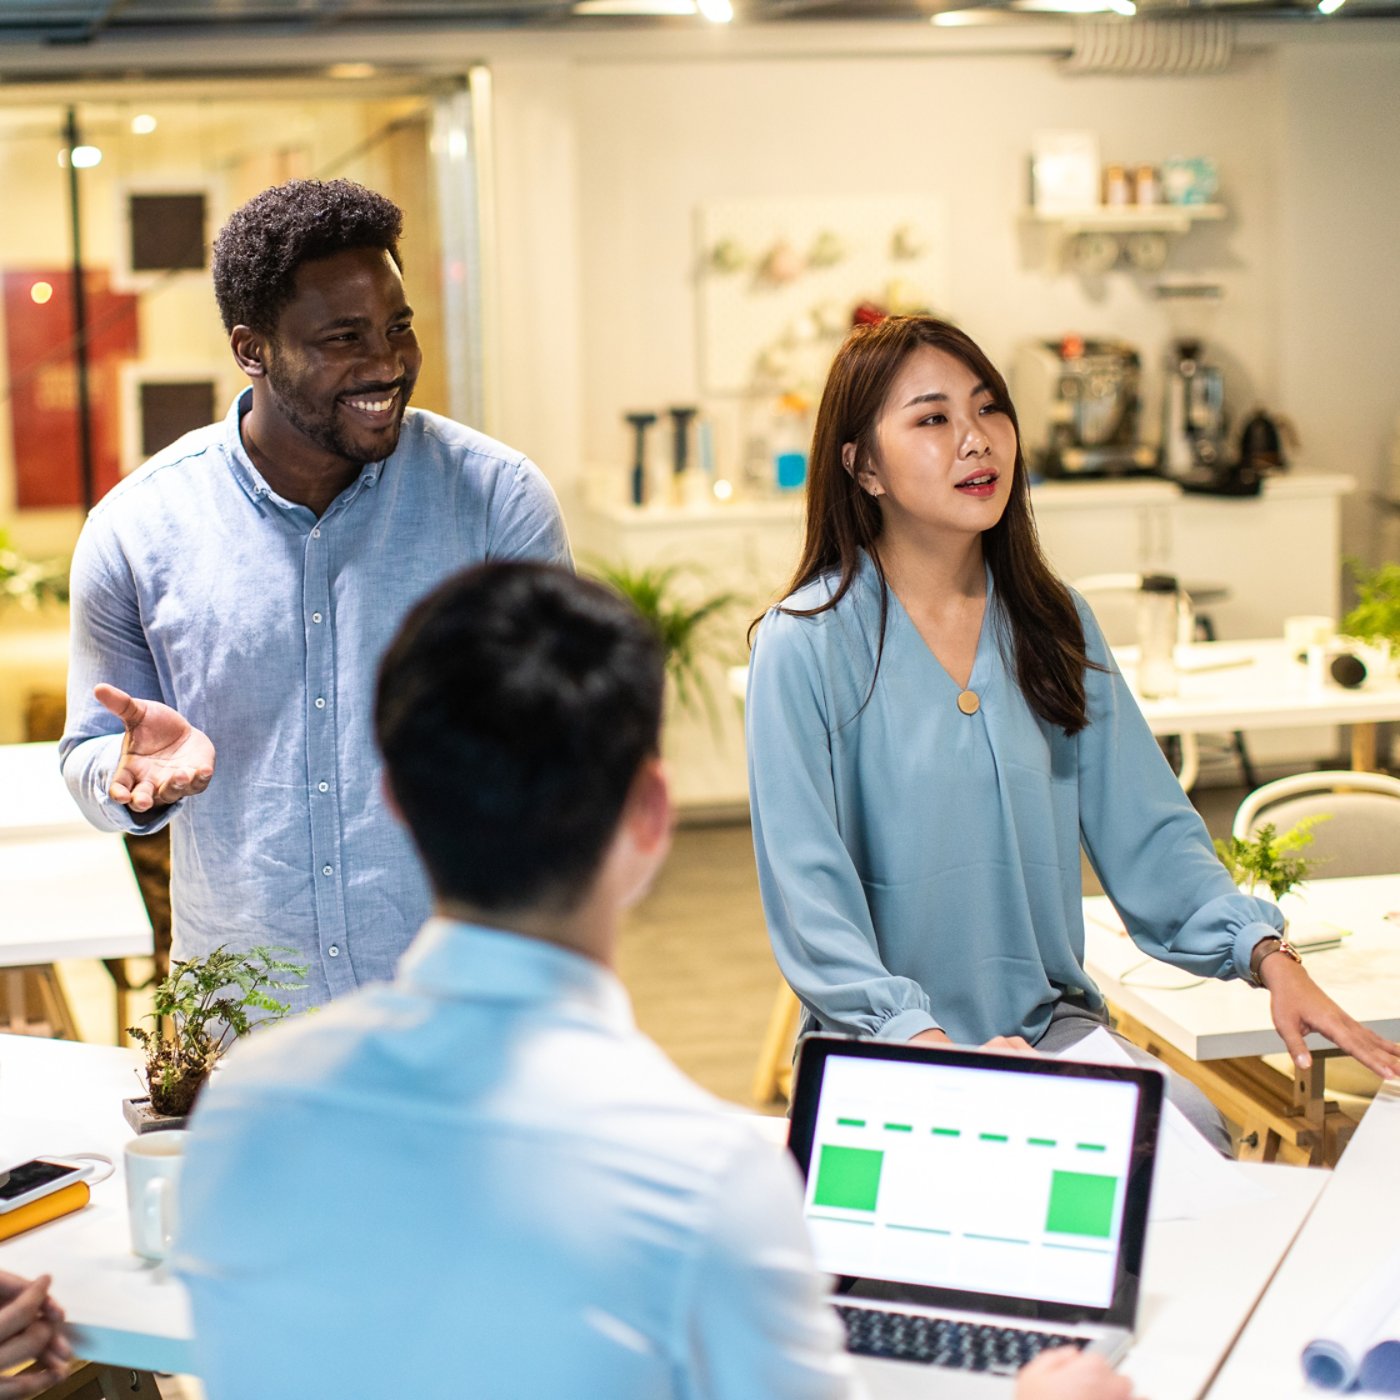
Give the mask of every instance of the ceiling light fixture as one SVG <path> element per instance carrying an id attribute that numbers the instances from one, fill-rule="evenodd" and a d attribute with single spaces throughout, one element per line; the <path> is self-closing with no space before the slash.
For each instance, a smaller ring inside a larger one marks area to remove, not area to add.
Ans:
<path id="1" fill-rule="evenodd" d="M 642 16 L 693 16 L 697 11 L 693 0 L 577 0 L 571 10 L 577 16 L 637 17 Z"/>
<path id="2" fill-rule="evenodd" d="M 1113 0 L 1011 0 L 1011 8 L 1016 11 L 1035 13 L 1056 13 L 1082 15 L 1105 13 L 1115 8 Z"/>
<path id="3" fill-rule="evenodd" d="M 130 129 L 133 134 L 140 135 L 152 134 L 156 129 L 158 124 L 156 117 L 150 114 L 139 114 L 132 117 L 130 124 Z"/>
<path id="4" fill-rule="evenodd" d="M 1114 12 L 1128 18 L 1134 17 L 1137 12 L 1137 6 L 1134 0 L 1109 0 L 1109 8 Z"/>
<path id="5" fill-rule="evenodd" d="M 698 11 L 704 18 L 712 23 L 728 23 L 733 20 L 734 12 L 731 0 L 697 0 Z"/>
<path id="6" fill-rule="evenodd" d="M 98 147 L 87 145 L 79 145 L 72 148 L 71 153 L 71 161 L 73 167 L 80 169 L 92 168 L 100 164 L 103 157 L 102 151 Z M 70 156 L 69 152 L 65 150 L 59 153 L 59 162 L 62 167 Z"/>
<path id="7" fill-rule="evenodd" d="M 1317 7 L 1318 12 L 1324 15 L 1331 15 L 1341 8 L 1346 0 L 1319 0 Z"/>

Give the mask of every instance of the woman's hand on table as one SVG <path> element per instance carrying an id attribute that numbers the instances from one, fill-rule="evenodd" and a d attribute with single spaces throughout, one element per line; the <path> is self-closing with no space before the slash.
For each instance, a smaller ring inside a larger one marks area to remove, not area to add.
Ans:
<path id="1" fill-rule="evenodd" d="M 109 786 L 109 797 L 138 815 L 206 790 L 214 773 L 215 753 L 212 741 L 172 708 L 155 701 L 137 699 L 113 685 L 99 684 L 94 691 L 97 701 L 122 721 L 125 731 L 121 759 Z"/>
<path id="2" fill-rule="evenodd" d="M 1320 989 L 1301 965 L 1279 952 L 1266 956 L 1259 967 L 1259 978 L 1270 993 L 1272 1020 L 1294 1063 L 1305 1070 L 1313 1061 L 1304 1041 L 1307 1034 L 1315 1031 L 1333 1042 L 1341 1050 L 1384 1079 L 1400 1077 L 1400 1047 L 1359 1023 Z"/>
<path id="3" fill-rule="evenodd" d="M 63 1312 L 48 1295 L 50 1277 L 42 1276 L 32 1282 L 0 1270 L 0 1400 L 18 1400 L 41 1393 L 62 1379 L 72 1354 L 62 1335 Z M 11 1376 L 3 1373 L 26 1363 L 25 1369 Z"/>
<path id="4" fill-rule="evenodd" d="M 1024 1053 L 1036 1053 L 1031 1045 L 1020 1036 L 999 1036 L 991 1039 L 978 1048 L 993 1051 L 1008 1051 Z M 937 1029 L 929 1029 L 910 1038 L 909 1043 L 952 1047 L 953 1043 L 944 1031 Z"/>
<path id="5" fill-rule="evenodd" d="M 1113 1371 L 1101 1356 L 1086 1354 L 1072 1347 L 1059 1347 L 1043 1353 L 1020 1371 L 1016 1388 L 1016 1400 L 1132 1400 L 1132 1386 L 1129 1380 Z"/>

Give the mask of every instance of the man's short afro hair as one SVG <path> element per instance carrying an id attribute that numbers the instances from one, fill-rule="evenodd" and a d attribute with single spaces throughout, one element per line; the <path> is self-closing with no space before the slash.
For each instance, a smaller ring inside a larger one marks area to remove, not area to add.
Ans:
<path id="1" fill-rule="evenodd" d="M 329 181 L 295 180 L 267 189 L 234 212 L 215 240 L 213 251 L 213 279 L 216 298 L 226 331 L 241 323 L 264 334 L 272 334 L 281 310 L 291 300 L 295 276 L 302 263 L 358 248 L 384 249 L 401 269 L 398 246 L 403 224 L 403 211 L 387 198 L 351 181 L 339 179 Z"/>

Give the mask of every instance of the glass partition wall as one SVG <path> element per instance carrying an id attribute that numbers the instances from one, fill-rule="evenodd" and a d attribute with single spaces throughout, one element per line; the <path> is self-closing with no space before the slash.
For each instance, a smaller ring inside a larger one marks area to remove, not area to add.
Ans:
<path id="1" fill-rule="evenodd" d="M 49 600 L 34 608 L 16 574 L 27 562 L 70 554 L 88 504 L 181 433 L 221 417 L 245 382 L 232 360 L 212 295 L 208 246 L 228 213 L 259 190 L 293 177 L 352 178 L 384 193 L 405 209 L 405 278 L 425 356 L 414 404 L 486 424 L 490 385 L 482 351 L 483 283 L 481 226 L 490 204 L 481 183 L 475 133 L 487 130 L 489 85 L 480 71 L 469 80 L 412 77 L 348 84 L 323 77 L 50 89 L 37 98 L 0 103 L 0 182 L 8 215 L 0 232 L 0 743 L 26 738 L 25 706 L 34 690 L 61 687 L 66 612 Z"/>

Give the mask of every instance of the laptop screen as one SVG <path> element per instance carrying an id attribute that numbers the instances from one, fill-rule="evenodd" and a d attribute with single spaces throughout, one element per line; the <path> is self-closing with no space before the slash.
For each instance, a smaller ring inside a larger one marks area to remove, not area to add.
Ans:
<path id="1" fill-rule="evenodd" d="M 931 1290 L 931 1297 L 979 1308 L 1012 1301 L 1004 1311 L 1048 1317 L 1107 1319 L 1131 1272 L 1134 1293 L 1146 1216 L 1152 1145 L 1160 1106 L 1160 1076 L 1150 1071 L 1071 1064 L 1053 1060 L 814 1037 L 804 1043 L 794 1107 L 792 1145 L 806 1176 L 805 1212 L 818 1264 L 826 1272 Z"/>

